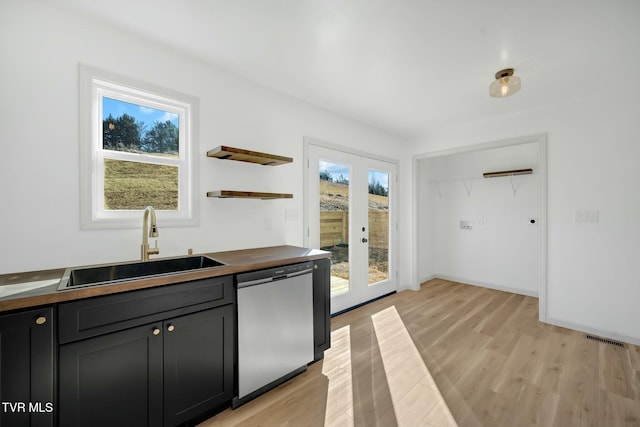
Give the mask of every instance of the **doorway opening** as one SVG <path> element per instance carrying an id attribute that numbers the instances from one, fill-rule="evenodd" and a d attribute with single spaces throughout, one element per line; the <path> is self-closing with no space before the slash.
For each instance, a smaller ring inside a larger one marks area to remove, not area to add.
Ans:
<path id="1" fill-rule="evenodd" d="M 421 282 L 436 277 L 527 295 L 539 296 L 539 320 L 546 321 L 546 136 L 541 134 L 414 156 L 415 208 L 415 277 Z M 532 167 L 532 175 L 484 178 L 483 173 L 512 170 Z"/>

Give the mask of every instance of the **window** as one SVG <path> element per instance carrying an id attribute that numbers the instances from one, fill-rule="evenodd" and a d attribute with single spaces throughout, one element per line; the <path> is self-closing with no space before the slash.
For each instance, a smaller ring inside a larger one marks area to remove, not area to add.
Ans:
<path id="1" fill-rule="evenodd" d="M 81 228 L 139 227 L 143 209 L 150 204 L 156 209 L 158 221 L 166 225 L 194 225 L 198 223 L 196 165 L 194 155 L 198 148 L 196 136 L 198 112 L 198 99 L 81 65 L 80 70 L 80 103 L 81 189 Z"/>

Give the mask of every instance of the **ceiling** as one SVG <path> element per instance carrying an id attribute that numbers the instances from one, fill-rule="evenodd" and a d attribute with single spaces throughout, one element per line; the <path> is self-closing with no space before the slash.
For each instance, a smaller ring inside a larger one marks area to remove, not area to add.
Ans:
<path id="1" fill-rule="evenodd" d="M 245 78 L 408 139 L 423 137 L 435 128 L 477 121 L 539 108 L 610 88 L 612 75 L 623 77 L 637 76 L 640 69 L 640 2 L 636 0 L 245 0 L 111 0 L 107 3 L 91 0 L 50 0 L 62 6 L 75 9 L 196 56 Z M 522 79 L 522 90 L 511 98 L 497 99 L 488 97 L 488 87 L 497 71 L 511 66 Z"/>

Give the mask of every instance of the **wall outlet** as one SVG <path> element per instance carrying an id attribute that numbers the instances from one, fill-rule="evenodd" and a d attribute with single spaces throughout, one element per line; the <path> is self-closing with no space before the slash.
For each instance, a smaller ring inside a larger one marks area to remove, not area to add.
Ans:
<path id="1" fill-rule="evenodd" d="M 272 220 L 270 216 L 265 216 L 264 219 L 264 229 L 267 230 L 271 230 L 272 228 Z"/>
<path id="2" fill-rule="evenodd" d="M 575 222 L 578 223 L 582 222 L 583 223 L 599 223 L 599 210 L 593 210 L 575 209 Z"/>
<path id="3" fill-rule="evenodd" d="M 470 230 L 473 228 L 471 222 L 467 220 L 460 220 L 460 229 L 466 230 Z"/>

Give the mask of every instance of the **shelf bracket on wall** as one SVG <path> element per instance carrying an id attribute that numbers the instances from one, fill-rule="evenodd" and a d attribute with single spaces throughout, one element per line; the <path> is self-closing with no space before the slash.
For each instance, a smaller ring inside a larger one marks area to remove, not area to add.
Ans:
<path id="1" fill-rule="evenodd" d="M 462 179 L 466 192 L 468 197 L 470 197 L 471 190 L 473 186 L 473 180 Z M 469 185 L 468 183 L 469 181 Z"/>
<path id="2" fill-rule="evenodd" d="M 514 198 L 516 197 L 517 189 L 519 188 L 520 184 L 519 182 L 516 186 L 516 182 L 515 184 L 514 181 L 513 175 L 510 175 L 511 186 L 513 191 Z"/>
<path id="3" fill-rule="evenodd" d="M 474 181 L 481 179 L 477 177 L 469 177 L 465 178 L 457 178 L 438 180 L 433 180 L 431 181 L 436 187 L 439 197 L 442 198 L 443 189 L 442 188 L 442 183 L 457 182 L 462 182 L 468 197 L 470 197 Z"/>

